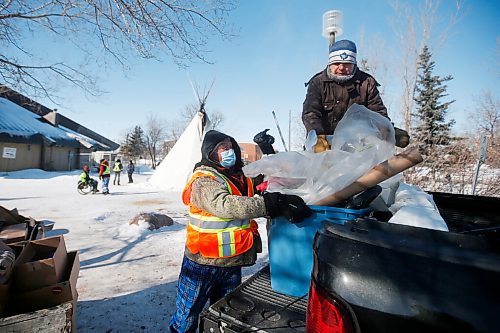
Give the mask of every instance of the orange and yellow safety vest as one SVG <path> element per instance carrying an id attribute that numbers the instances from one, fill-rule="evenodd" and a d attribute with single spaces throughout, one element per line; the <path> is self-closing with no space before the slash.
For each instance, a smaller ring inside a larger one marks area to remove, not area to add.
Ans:
<path id="1" fill-rule="evenodd" d="M 198 208 L 191 203 L 191 190 L 193 181 L 200 177 L 210 177 L 227 186 L 229 192 L 233 195 L 243 196 L 240 190 L 225 176 L 217 172 L 202 169 L 195 172 L 185 187 L 182 194 L 182 199 L 184 204 L 189 205 L 189 221 L 187 227 L 187 232 L 186 247 L 194 254 L 200 254 L 205 257 L 210 258 L 225 258 L 237 256 L 249 250 L 253 244 L 253 232 L 257 233 L 257 223 L 253 220 L 236 220 L 225 218 L 220 218 Z M 251 179 L 247 178 L 248 191 L 247 192 L 249 197 L 254 196 L 253 183 Z"/>

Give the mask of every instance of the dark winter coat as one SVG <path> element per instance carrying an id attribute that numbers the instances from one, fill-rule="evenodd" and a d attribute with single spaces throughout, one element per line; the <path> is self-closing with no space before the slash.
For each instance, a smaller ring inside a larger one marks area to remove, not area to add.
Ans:
<path id="1" fill-rule="evenodd" d="M 134 173 L 135 169 L 135 167 L 133 163 L 129 163 L 127 169 L 127 173 L 130 175 Z"/>
<path id="2" fill-rule="evenodd" d="M 315 75 L 309 82 L 306 96 L 303 107 L 302 119 L 307 131 L 315 130 L 317 134 L 333 134 L 338 123 L 342 118 L 349 107 L 355 103 L 366 106 L 370 110 L 377 112 L 386 117 L 388 117 L 386 108 L 383 103 L 377 88 L 378 84 L 374 78 L 368 74 L 358 69 L 351 80 L 341 84 L 335 82 L 329 78 L 326 69 Z"/>

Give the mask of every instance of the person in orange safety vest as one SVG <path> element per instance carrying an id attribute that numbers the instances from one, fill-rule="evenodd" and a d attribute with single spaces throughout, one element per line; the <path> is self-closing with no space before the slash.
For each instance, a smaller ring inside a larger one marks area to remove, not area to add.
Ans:
<path id="1" fill-rule="evenodd" d="M 205 135 L 201 148 L 202 160 L 196 164 L 191 178 L 183 190 L 182 197 L 183 203 L 189 206 L 189 219 L 187 226 L 186 246 L 178 284 L 176 303 L 176 311 L 170 321 L 170 331 L 175 333 L 180 332 L 195 332 L 198 325 L 198 317 L 208 300 L 213 304 L 234 290 L 241 282 L 241 267 L 253 265 L 256 261 L 257 253 L 261 253 L 261 242 L 254 218 L 284 216 L 294 223 L 299 222 L 311 215 L 311 211 L 300 197 L 293 195 L 287 195 L 276 192 L 255 195 L 255 181 L 244 175 L 242 169 L 241 150 L 233 138 L 221 132 L 210 130 Z"/>

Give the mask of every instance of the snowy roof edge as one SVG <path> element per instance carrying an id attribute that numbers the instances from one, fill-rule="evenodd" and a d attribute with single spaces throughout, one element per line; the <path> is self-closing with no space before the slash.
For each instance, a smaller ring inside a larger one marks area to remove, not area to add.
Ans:
<path id="1" fill-rule="evenodd" d="M 108 148 L 110 150 L 117 150 L 120 146 L 120 145 L 89 129 L 82 125 L 77 123 L 70 119 L 55 111 L 50 109 L 43 105 L 5 86 L 0 84 L 0 96 L 8 100 L 22 108 L 33 113 L 43 117 L 49 124 L 66 132 L 69 132 L 63 128 L 59 127 L 59 125 L 63 126 L 70 130 L 96 141 L 94 145 L 96 149 Z M 28 139 L 34 135 L 14 135 L 10 133 L 6 133 L 9 135 L 3 135 L 4 138 L 10 137 L 14 137 L 18 140 L 30 140 Z M 86 145 L 82 144 L 83 147 L 90 148 Z M 80 141 L 76 140 L 77 142 L 82 143 Z M 44 136 L 41 132 L 40 135 Z"/>

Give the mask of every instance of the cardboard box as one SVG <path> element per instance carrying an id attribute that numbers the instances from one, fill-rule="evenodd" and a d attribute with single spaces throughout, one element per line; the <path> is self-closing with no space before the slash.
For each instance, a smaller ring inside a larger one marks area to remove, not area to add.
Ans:
<path id="1" fill-rule="evenodd" d="M 20 294 L 12 295 L 11 301 L 16 313 L 20 313 L 53 307 L 68 302 L 74 302 L 74 309 L 76 309 L 76 303 L 78 296 L 76 286 L 80 268 L 79 256 L 77 251 L 67 253 L 67 266 L 64 273 L 63 281 L 49 286 L 47 286 Z"/>
<path id="2" fill-rule="evenodd" d="M 10 280 L 9 282 L 4 284 L 0 285 L 0 317 L 2 317 L 4 312 L 7 301 L 9 295 L 10 285 Z"/>
<path id="3" fill-rule="evenodd" d="M 63 281 L 64 275 L 67 265 L 68 257 L 63 235 L 34 241 L 29 241 L 25 246 L 17 259 L 15 264 L 12 278 L 16 293 L 21 293 L 56 284 Z"/>
<path id="4" fill-rule="evenodd" d="M 9 243 L 7 246 L 13 250 L 17 259 L 25 246 L 25 245 L 29 243 L 29 241 L 26 241 L 25 240 L 21 241 L 12 243 Z"/>
<path id="5" fill-rule="evenodd" d="M 14 224 L 1 227 L 0 230 L 0 241 L 2 241 L 7 244 L 15 242 L 23 241 L 25 239 L 26 235 L 26 223 L 17 223 L 19 224 Z"/>
<path id="6" fill-rule="evenodd" d="M 12 332 L 35 333 L 42 333 L 69 332 L 76 333 L 76 302 L 68 302 L 52 308 L 44 309 L 32 312 L 12 316 L 4 318 L 0 318 L 0 332 Z"/>
<path id="7" fill-rule="evenodd" d="M 4 225 L 10 225 L 14 224 L 23 223 L 25 222 L 25 217 L 19 214 L 16 208 L 9 210 L 5 208 L 2 206 L 0 206 L 0 221 L 4 223 Z"/>

